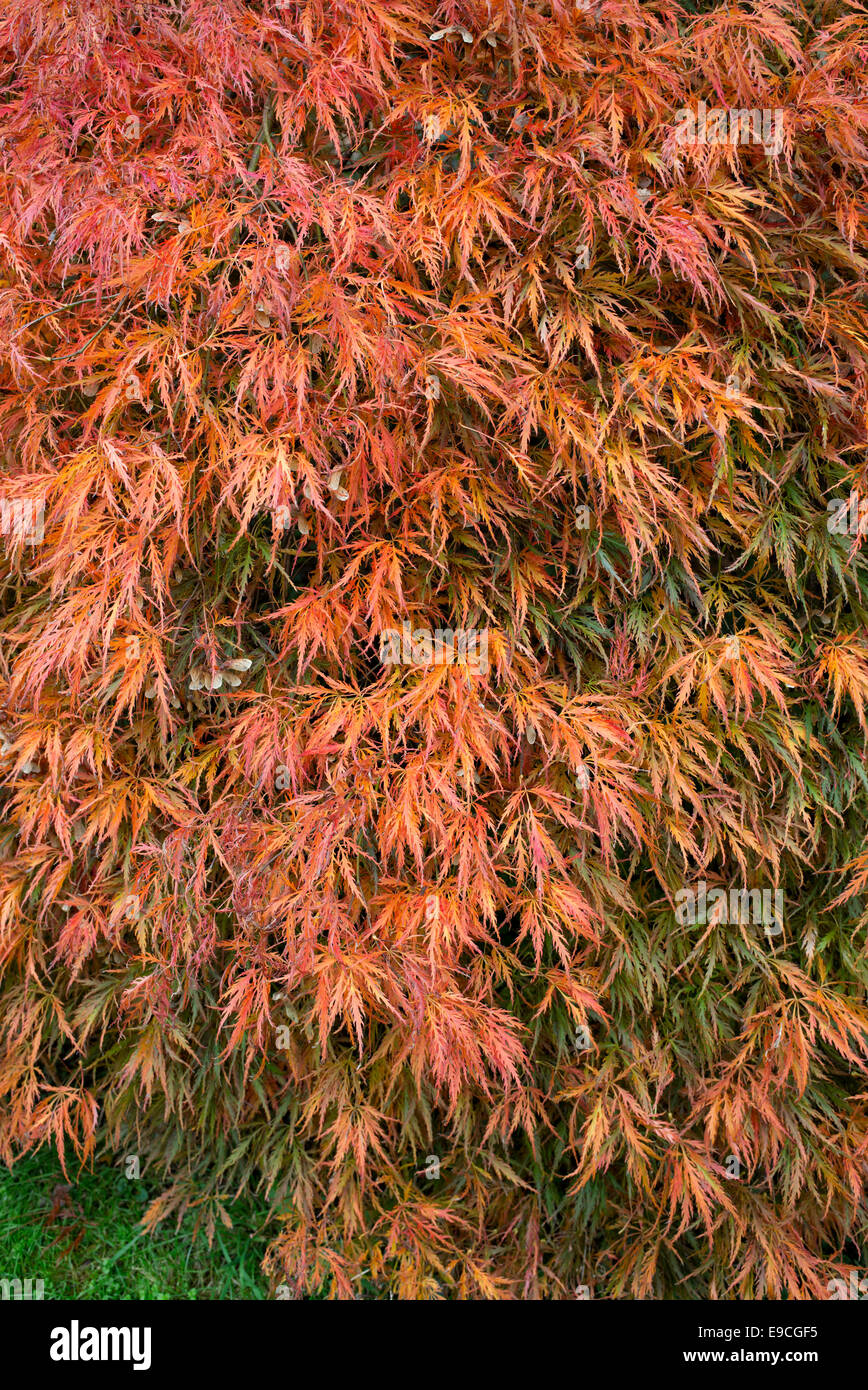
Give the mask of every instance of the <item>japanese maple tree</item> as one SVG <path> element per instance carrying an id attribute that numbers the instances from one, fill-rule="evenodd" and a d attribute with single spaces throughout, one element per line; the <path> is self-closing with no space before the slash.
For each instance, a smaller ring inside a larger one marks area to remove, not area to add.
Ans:
<path id="1" fill-rule="evenodd" d="M 868 335 L 868 17 L 859 3 L 694 4 L 548 0 L 6 0 L 0 12 L 0 416 L 3 446 L 0 653 L 0 1151 L 5 1161 L 50 1142 L 69 1164 L 136 1155 L 152 1189 L 151 1224 L 193 1204 L 211 1229 L 237 1191 L 260 1192 L 273 1216 L 269 1274 L 298 1295 L 549 1298 L 818 1297 L 864 1264 L 868 1167 L 867 851 Z M 784 918 L 768 929 L 712 911 L 685 921 L 676 896 L 701 884 L 782 893 Z M 724 139 L 705 112 L 737 113 Z"/>

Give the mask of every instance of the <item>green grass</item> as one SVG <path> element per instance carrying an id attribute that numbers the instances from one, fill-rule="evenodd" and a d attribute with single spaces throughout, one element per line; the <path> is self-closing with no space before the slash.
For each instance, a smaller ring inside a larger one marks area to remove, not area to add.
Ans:
<path id="1" fill-rule="evenodd" d="M 210 1248 L 203 1230 L 194 1235 L 194 1217 L 187 1214 L 179 1228 L 169 1220 L 151 1235 L 139 1224 L 147 1201 L 158 1194 L 144 1181 L 127 1180 L 122 1169 L 98 1164 L 93 1172 L 78 1173 L 68 1161 L 69 1178 L 65 1180 L 56 1156 L 46 1151 L 20 1160 L 11 1170 L 0 1165 L 0 1279 L 42 1279 L 45 1299 L 126 1300 L 196 1300 L 265 1299 L 269 1288 L 259 1266 L 267 1243 L 261 1229 L 262 1215 L 250 1202 L 227 1204 L 233 1225 L 230 1230 L 218 1222 Z M 68 1194 L 57 1187 L 69 1185 Z"/>

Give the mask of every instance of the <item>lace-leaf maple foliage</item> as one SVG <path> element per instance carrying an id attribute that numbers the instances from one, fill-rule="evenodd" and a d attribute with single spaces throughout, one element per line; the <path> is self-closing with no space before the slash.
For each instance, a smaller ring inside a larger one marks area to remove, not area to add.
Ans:
<path id="1" fill-rule="evenodd" d="M 868 1036 L 865 943 L 868 656 L 863 509 L 831 526 L 838 500 L 868 495 L 866 472 L 866 16 L 858 5 L 641 3 L 160 0 L 6 0 L 0 22 L 0 368 L 3 471 L 0 945 L 0 1150 L 5 1160 L 54 1142 L 68 1165 L 137 1154 L 151 1191 L 150 1224 L 193 1203 L 211 1228 L 238 1190 L 260 1194 L 272 1216 L 269 1271 L 298 1295 L 450 1297 L 816 1297 L 864 1263 Z M 703 885 L 783 894 L 784 918 L 769 931 L 712 909 L 684 922 L 678 897 Z M 678 125 L 701 104 L 737 116 L 737 140 Z M 475 633 L 476 647 L 435 664 L 418 634 Z"/>

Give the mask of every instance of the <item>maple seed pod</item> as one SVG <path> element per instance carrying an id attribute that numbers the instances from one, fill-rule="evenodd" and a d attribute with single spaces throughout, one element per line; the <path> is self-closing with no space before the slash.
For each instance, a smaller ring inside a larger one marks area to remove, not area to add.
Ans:
<path id="1" fill-rule="evenodd" d="M 310 525 L 304 517 L 299 517 L 297 522 L 298 528 L 302 535 L 307 536 L 310 532 Z"/>
<path id="2" fill-rule="evenodd" d="M 426 376 L 424 391 L 425 397 L 430 401 L 439 401 L 441 392 L 440 389 L 440 379 L 432 373 Z"/>
<path id="3" fill-rule="evenodd" d="M 332 493 L 336 493 L 341 489 L 343 472 L 343 469 L 336 469 L 331 472 L 328 484 L 328 488 Z"/>
<path id="4" fill-rule="evenodd" d="M 453 25 L 436 31 L 429 35 L 430 40 L 435 42 L 447 36 L 454 34 L 460 34 L 465 43 L 473 43 L 473 36 L 471 32 L 459 25 Z"/>
<path id="5" fill-rule="evenodd" d="M 309 501 L 314 501 L 314 493 L 310 483 L 306 481 L 303 487 L 303 496 Z"/>
<path id="6" fill-rule="evenodd" d="M 253 663 L 251 658 L 237 658 L 229 660 L 223 663 L 224 670 L 245 672 L 250 669 Z"/>

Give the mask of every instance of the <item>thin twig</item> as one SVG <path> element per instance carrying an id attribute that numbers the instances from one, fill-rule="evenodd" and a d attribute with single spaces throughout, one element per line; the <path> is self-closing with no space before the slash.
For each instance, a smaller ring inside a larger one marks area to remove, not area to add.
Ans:
<path id="1" fill-rule="evenodd" d="M 98 328 L 85 343 L 81 345 L 72 352 L 58 356 L 49 357 L 43 357 L 42 360 L 58 362 L 69 360 L 85 350 L 114 319 L 121 305 L 128 295 L 125 291 L 119 298 L 111 314 Z"/>
<path id="2" fill-rule="evenodd" d="M 273 154 L 274 148 L 271 137 L 273 113 L 273 103 L 274 91 L 268 91 L 262 115 L 261 126 L 247 165 L 247 171 L 253 173 L 257 170 L 263 146 L 265 143 Z"/>

